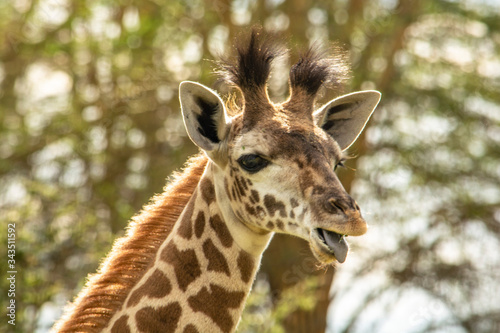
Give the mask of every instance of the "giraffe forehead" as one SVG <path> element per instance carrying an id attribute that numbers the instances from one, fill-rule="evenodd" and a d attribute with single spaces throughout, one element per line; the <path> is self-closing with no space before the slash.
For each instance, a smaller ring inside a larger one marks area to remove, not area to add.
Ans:
<path id="1" fill-rule="evenodd" d="M 234 149 L 235 156 L 251 153 L 261 154 L 272 159 L 289 159 L 301 156 L 310 160 L 314 155 L 317 158 L 340 159 L 342 153 L 340 147 L 333 139 L 317 126 L 306 124 L 295 123 L 290 126 L 272 127 L 267 126 L 257 127 L 247 132 L 243 132 L 235 141 Z"/>

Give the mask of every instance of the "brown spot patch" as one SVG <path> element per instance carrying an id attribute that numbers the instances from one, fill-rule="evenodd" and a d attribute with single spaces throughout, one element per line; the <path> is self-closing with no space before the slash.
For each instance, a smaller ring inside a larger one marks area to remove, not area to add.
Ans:
<path id="1" fill-rule="evenodd" d="M 201 275 L 201 269 L 195 251 L 191 249 L 180 251 L 177 248 L 171 241 L 163 251 L 161 255 L 161 259 L 166 262 L 171 264 L 174 268 L 175 273 L 179 287 L 184 291 L 186 291 L 187 287 Z"/>
<path id="2" fill-rule="evenodd" d="M 189 324 L 184 328 L 183 333 L 199 333 L 199 331 L 193 324 Z"/>
<path id="3" fill-rule="evenodd" d="M 280 201 L 277 201 L 274 196 L 267 194 L 269 195 L 265 195 L 264 200 L 264 204 L 269 213 L 269 214 L 272 218 L 275 214 L 278 210 L 281 217 L 286 217 L 287 215 L 284 203 Z"/>
<path id="4" fill-rule="evenodd" d="M 179 235 L 184 238 L 189 240 L 191 238 L 192 234 L 192 226 L 191 219 L 192 211 L 189 215 L 185 215 L 183 219 L 180 221 L 180 225 L 178 229 L 178 235 Z"/>
<path id="5" fill-rule="evenodd" d="M 111 333 L 129 333 L 131 332 L 129 327 L 128 324 L 128 316 L 126 315 L 122 315 L 114 324 L 112 328 L 111 329 Z"/>
<path id="6" fill-rule="evenodd" d="M 229 308 L 238 308 L 245 297 L 245 292 L 239 291 L 228 291 L 224 288 L 214 284 L 210 284 L 210 290 L 206 287 L 204 287 L 195 295 L 188 298 L 188 302 L 194 312 L 201 312 L 205 314 L 213 320 L 218 325 L 222 332 L 230 332 L 236 323 L 233 319 L 229 312 Z"/>
<path id="7" fill-rule="evenodd" d="M 237 265 L 240 271 L 241 278 L 246 284 L 250 281 L 254 267 L 254 260 L 251 256 L 251 255 L 244 251 L 241 251 L 237 259 Z"/>
<path id="8" fill-rule="evenodd" d="M 312 195 L 321 195 L 325 193 L 326 191 L 325 187 L 321 186 L 314 186 L 313 188 Z"/>
<path id="9" fill-rule="evenodd" d="M 225 223 L 221 220 L 220 216 L 216 214 L 216 215 L 210 217 L 209 222 L 210 225 L 217 235 L 221 242 L 223 246 L 227 247 L 231 247 L 233 242 L 233 239 Z"/>
<path id="10" fill-rule="evenodd" d="M 242 183 L 242 178 L 241 178 L 237 176 L 235 178 L 235 186 L 237 190 L 241 197 L 245 197 L 246 196 L 246 192 L 245 188 Z"/>
<path id="11" fill-rule="evenodd" d="M 260 199 L 258 192 L 255 190 L 251 190 L 251 192 L 250 199 L 253 200 L 253 203 L 257 203 L 261 200 Z"/>
<path id="12" fill-rule="evenodd" d="M 228 276 L 230 276 L 230 271 L 226 259 L 223 254 L 219 251 L 213 243 L 211 239 L 207 239 L 203 244 L 203 252 L 208 261 L 208 270 L 211 271 L 220 272 L 224 273 Z"/>
<path id="13" fill-rule="evenodd" d="M 171 283 L 164 273 L 157 269 L 156 269 L 152 275 L 148 278 L 144 284 L 134 291 L 131 296 L 127 303 L 127 307 L 136 306 L 134 305 L 138 304 L 142 297 L 146 297 L 159 298 L 164 297 L 170 293 L 172 289 Z"/>
<path id="14" fill-rule="evenodd" d="M 208 205 L 213 202 L 215 201 L 215 190 L 212 181 L 206 178 L 203 178 L 200 182 L 200 187 L 202 198 Z"/>
<path id="15" fill-rule="evenodd" d="M 205 226 L 205 215 L 203 211 L 198 212 L 198 213 L 194 223 L 194 229 L 196 237 L 199 238 L 202 236 Z"/>
<path id="16" fill-rule="evenodd" d="M 249 215 L 254 216 L 256 215 L 256 211 L 254 207 L 253 207 L 247 203 L 245 203 L 245 209 Z"/>
<path id="17" fill-rule="evenodd" d="M 271 230 L 275 229 L 274 228 L 274 225 L 270 220 L 266 225 L 267 228 Z"/>
<path id="18" fill-rule="evenodd" d="M 241 198 L 238 193 L 238 196 L 235 189 L 235 187 L 232 187 L 232 194 L 233 200 L 241 201 Z"/>
<path id="19" fill-rule="evenodd" d="M 182 313 L 182 308 L 177 302 L 156 309 L 152 307 L 143 308 L 138 311 L 135 316 L 137 327 L 141 332 L 173 332 L 176 330 L 178 322 Z"/>
<path id="20" fill-rule="evenodd" d="M 281 220 L 277 220 L 276 224 L 278 228 L 279 229 L 283 231 L 284 229 L 284 224 Z"/>
<path id="21" fill-rule="evenodd" d="M 304 170 L 304 172 L 301 172 L 301 176 L 299 178 L 299 183 L 301 190 L 303 193 L 310 187 L 314 186 L 313 174 L 313 170 L 307 169 L 308 170 Z"/>
<path id="22" fill-rule="evenodd" d="M 247 179 L 246 179 L 242 177 L 240 177 L 240 181 L 245 191 L 247 191 L 248 190 Z"/>

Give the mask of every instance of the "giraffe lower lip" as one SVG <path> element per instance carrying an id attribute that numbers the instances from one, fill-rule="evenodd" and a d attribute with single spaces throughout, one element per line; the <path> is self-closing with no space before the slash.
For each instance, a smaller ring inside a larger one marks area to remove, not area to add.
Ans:
<path id="1" fill-rule="evenodd" d="M 318 227 L 317 232 L 319 237 L 334 255 L 337 260 L 341 263 L 345 262 L 346 257 L 348 252 L 348 247 L 347 243 L 344 238 L 344 236 L 334 232 L 319 228 Z"/>

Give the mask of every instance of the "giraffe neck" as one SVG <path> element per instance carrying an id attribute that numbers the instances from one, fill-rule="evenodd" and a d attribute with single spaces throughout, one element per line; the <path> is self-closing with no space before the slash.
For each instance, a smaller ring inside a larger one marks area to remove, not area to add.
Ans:
<path id="1" fill-rule="evenodd" d="M 147 272 L 130 292 L 121 309 L 111 319 L 106 331 L 115 332 L 154 331 L 177 332 L 201 332 L 214 331 L 231 332 L 235 330 L 251 287 L 264 250 L 271 238 L 272 233 L 260 234 L 250 229 L 239 221 L 229 207 L 229 200 L 222 186 L 213 185 L 223 183 L 217 167 L 209 162 L 196 190 L 176 223 L 172 232 L 159 249 Z"/>

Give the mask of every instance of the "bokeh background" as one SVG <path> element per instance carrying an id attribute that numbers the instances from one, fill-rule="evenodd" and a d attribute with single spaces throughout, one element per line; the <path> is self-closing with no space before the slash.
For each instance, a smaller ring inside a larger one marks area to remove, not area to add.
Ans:
<path id="1" fill-rule="evenodd" d="M 47 332 L 66 304 L 80 290 L 88 273 L 94 272 L 116 237 L 123 235 L 128 219 L 164 187 L 166 177 L 196 151 L 183 128 L 177 96 L 179 82 L 190 79 L 212 86 L 217 79 L 212 73 L 215 59 L 229 51 L 234 37 L 256 24 L 283 34 L 285 43 L 292 49 L 303 49 L 312 43 L 336 41 L 351 54 L 352 76 L 344 90 L 380 89 L 383 99 L 364 133 L 349 151 L 354 157 L 339 174 L 345 186 L 358 201 L 371 228 L 366 236 L 350 239 L 352 250 L 346 262 L 335 269 L 319 270 L 302 240 L 277 236 L 264 256 L 263 265 L 238 330 L 243 332 L 500 332 L 500 3 L 495 0 L 193 0 L 180 1 L 0 0 L 0 201 L 1 307 L 0 332 Z M 16 327 L 7 324 L 7 223 L 16 223 Z M 296 51 L 277 62 L 270 81 L 270 94 L 276 102 L 287 97 L 287 68 L 297 57 Z M 340 91 L 324 92 L 323 103 Z"/>

